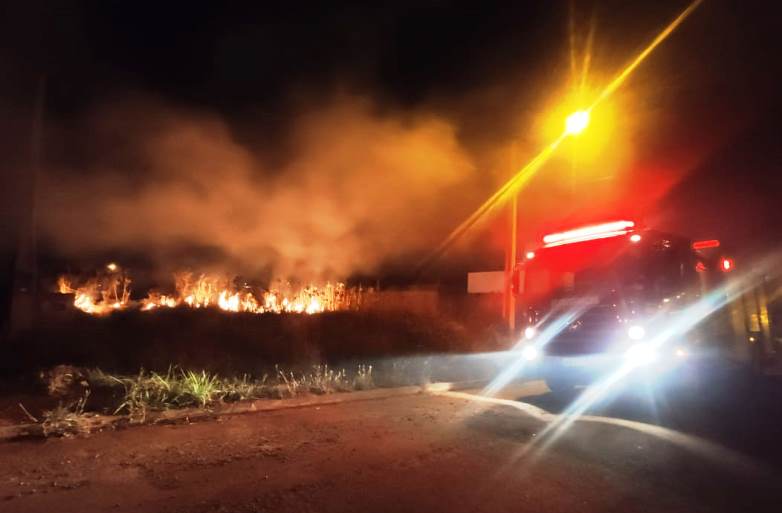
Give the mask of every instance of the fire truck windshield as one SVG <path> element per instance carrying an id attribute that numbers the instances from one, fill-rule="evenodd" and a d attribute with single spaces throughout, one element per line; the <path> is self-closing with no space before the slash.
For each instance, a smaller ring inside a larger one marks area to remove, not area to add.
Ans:
<path id="1" fill-rule="evenodd" d="M 688 289 L 695 284 L 696 280 L 691 251 L 686 241 L 662 234 L 646 233 L 640 241 L 634 242 L 627 237 L 618 237 L 546 248 L 537 252 L 535 259 L 525 265 L 523 295 L 531 305 L 541 305 L 565 297 L 587 297 L 599 300 L 617 296 L 637 302 L 656 303 L 664 298 Z"/>

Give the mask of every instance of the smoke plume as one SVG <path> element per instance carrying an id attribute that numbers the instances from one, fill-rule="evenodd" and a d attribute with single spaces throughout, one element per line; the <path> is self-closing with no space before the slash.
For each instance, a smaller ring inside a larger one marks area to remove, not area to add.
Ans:
<path id="1" fill-rule="evenodd" d="M 134 99 L 97 110 L 86 123 L 91 139 L 75 150 L 87 155 L 80 164 L 47 172 L 38 194 L 43 235 L 63 254 L 77 256 L 86 252 L 121 251 L 145 252 L 165 268 L 181 266 L 172 255 L 206 250 L 220 265 L 245 274 L 271 268 L 276 275 L 323 279 L 344 278 L 356 272 L 372 272 L 386 262 L 419 252 L 435 244 L 455 219 L 448 212 L 449 190 L 469 177 L 474 166 L 457 141 L 454 127 L 443 119 L 420 114 L 380 115 L 367 99 L 343 96 L 297 115 L 283 138 L 286 158 L 270 159 L 261 150 L 239 142 L 226 122 L 216 115 L 173 108 L 155 101 Z"/>

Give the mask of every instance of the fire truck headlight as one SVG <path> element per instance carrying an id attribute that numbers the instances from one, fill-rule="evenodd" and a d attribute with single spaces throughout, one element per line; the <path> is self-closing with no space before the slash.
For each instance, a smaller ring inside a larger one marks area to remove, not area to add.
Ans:
<path id="1" fill-rule="evenodd" d="M 625 356 L 630 363 L 637 366 L 645 365 L 653 363 L 658 358 L 657 349 L 649 343 L 638 343 L 633 345 L 626 351 Z"/>
<path id="2" fill-rule="evenodd" d="M 523 348 L 521 352 L 521 355 L 523 359 L 530 362 L 536 360 L 540 357 L 540 353 L 539 349 L 535 347 L 530 345 Z"/>
<path id="3" fill-rule="evenodd" d="M 640 340 L 644 338 L 646 333 L 644 327 L 639 325 L 634 325 L 629 328 L 627 333 L 629 338 L 632 340 Z"/>
<path id="4" fill-rule="evenodd" d="M 675 356 L 682 359 L 686 358 L 690 355 L 689 354 L 686 348 L 682 346 L 678 346 L 675 350 L 674 352 Z"/>
<path id="5" fill-rule="evenodd" d="M 524 331 L 524 337 L 528 340 L 532 340 L 530 339 L 534 338 L 537 333 L 537 331 L 534 327 L 530 326 L 528 326 Z"/>

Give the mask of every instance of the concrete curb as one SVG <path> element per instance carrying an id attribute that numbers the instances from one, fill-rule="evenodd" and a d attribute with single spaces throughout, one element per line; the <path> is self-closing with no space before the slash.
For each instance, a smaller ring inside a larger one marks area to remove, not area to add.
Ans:
<path id="1" fill-rule="evenodd" d="M 243 414 L 327 405 L 400 397 L 425 393 L 436 393 L 482 387 L 486 384 L 486 380 L 457 382 L 445 382 L 390 388 L 379 388 L 370 390 L 298 397 L 287 399 L 260 399 L 232 403 L 220 404 L 208 410 L 195 408 L 175 409 L 150 413 L 143 423 L 131 424 L 127 416 L 116 416 L 95 414 L 88 417 L 91 433 L 122 424 L 130 426 L 135 425 L 139 426 L 218 417 L 228 415 Z M 0 427 L 0 442 L 31 438 L 40 438 L 44 436 L 42 424 L 21 424 L 13 426 Z"/>

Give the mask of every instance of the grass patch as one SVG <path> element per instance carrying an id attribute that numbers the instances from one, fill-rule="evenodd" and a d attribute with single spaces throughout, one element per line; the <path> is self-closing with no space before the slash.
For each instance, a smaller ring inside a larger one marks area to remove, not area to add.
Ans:
<path id="1" fill-rule="evenodd" d="M 84 396 L 78 400 L 64 405 L 62 402 L 54 409 L 45 411 L 42 417 L 41 424 L 44 436 L 54 436 L 67 437 L 79 435 L 84 435 L 90 433 L 90 425 L 89 418 L 85 413 L 85 408 L 89 392 L 86 392 Z"/>
<path id="2" fill-rule="evenodd" d="M 358 365 L 356 374 L 353 379 L 353 388 L 356 390 L 367 390 L 375 387 L 374 381 L 372 375 L 372 365 Z"/>
<path id="3" fill-rule="evenodd" d="M 180 389 L 179 401 L 188 404 L 193 404 L 202 408 L 212 403 L 218 396 L 221 398 L 225 396 L 226 389 L 221 380 L 215 375 L 210 374 L 205 371 L 199 373 L 192 371 L 183 371 L 179 381 Z"/>
<path id="4" fill-rule="evenodd" d="M 260 379 L 253 379 L 247 373 L 239 377 L 235 377 L 221 381 L 223 394 L 222 399 L 225 402 L 233 402 L 264 397 L 268 397 L 270 386 L 267 382 L 268 375 L 264 374 Z"/>
<path id="5" fill-rule="evenodd" d="M 373 388 L 372 366 L 359 364 L 351 374 L 345 369 L 335 369 L 325 365 L 315 365 L 303 373 L 276 367 L 272 378 L 267 373 L 257 378 L 248 374 L 226 377 L 206 371 L 187 370 L 172 366 L 164 373 L 141 371 L 133 375 L 119 375 L 106 373 L 99 369 L 85 370 L 62 366 L 43 374 L 57 385 L 58 395 L 81 394 L 80 399 L 46 412 L 41 422 L 46 435 L 78 434 L 85 431 L 85 411 L 99 412 L 126 416 L 131 423 L 145 423 L 151 412 L 183 408 L 209 409 L 222 403 L 269 398 L 281 399 L 310 394 L 328 394 Z M 69 376 L 79 372 L 79 380 L 66 380 L 58 374 L 66 372 Z M 87 406 L 87 399 L 92 391 L 97 398 Z M 71 390 L 64 386 L 65 381 L 79 388 Z M 46 382 L 47 390 L 52 391 L 52 382 Z"/>

